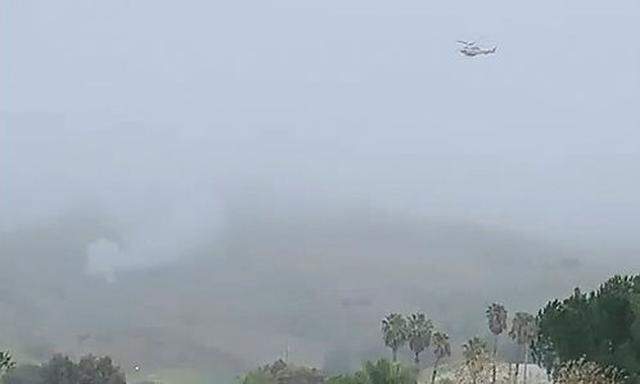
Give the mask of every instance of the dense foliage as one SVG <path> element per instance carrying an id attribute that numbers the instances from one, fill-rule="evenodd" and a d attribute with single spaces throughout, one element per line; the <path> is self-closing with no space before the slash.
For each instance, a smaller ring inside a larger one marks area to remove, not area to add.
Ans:
<path id="1" fill-rule="evenodd" d="M 352 375 L 345 375 L 333 377 L 328 380 L 326 384 L 416 384 L 417 372 L 415 369 L 406 367 L 398 363 L 391 362 L 385 359 L 381 359 L 374 363 L 370 362 L 364 363 L 361 370 Z"/>
<path id="2" fill-rule="evenodd" d="M 272 364 L 266 365 L 246 374 L 240 381 L 241 384 L 316 384 L 323 383 L 325 378 L 320 371 L 314 368 L 300 367 L 289 365 L 282 360 L 278 360 Z"/>
<path id="3" fill-rule="evenodd" d="M 69 357 L 61 355 L 55 355 L 46 363 L 40 366 L 31 365 L 25 366 L 19 366 L 5 375 L 1 381 L 5 384 L 126 384 L 125 375 L 121 372 L 119 367 L 115 366 L 110 357 L 97 357 L 90 355 L 84 357 L 77 363 L 73 362 Z"/>
<path id="4" fill-rule="evenodd" d="M 43 379 L 41 371 L 41 366 L 37 365 L 19 365 L 3 376 L 2 381 L 3 384 L 43 384 Z"/>
<path id="5" fill-rule="evenodd" d="M 538 363 L 543 366 L 550 372 L 556 371 L 562 362 L 577 361 L 583 358 L 601 365 L 619 368 L 628 373 L 632 381 L 636 383 L 640 382 L 640 276 L 614 276 L 595 291 L 585 295 L 577 288 L 573 295 L 561 301 L 555 300 L 548 303 L 539 313 L 537 317 L 539 332 L 534 345 L 534 355 Z"/>
<path id="6" fill-rule="evenodd" d="M 625 374 L 620 370 L 614 367 L 603 367 L 597 363 L 588 361 L 583 358 L 576 360 L 571 360 L 560 364 L 554 372 L 553 379 L 554 383 L 559 384 L 582 384 L 586 383 L 593 384 L 616 384 L 623 383 L 626 379 Z"/>

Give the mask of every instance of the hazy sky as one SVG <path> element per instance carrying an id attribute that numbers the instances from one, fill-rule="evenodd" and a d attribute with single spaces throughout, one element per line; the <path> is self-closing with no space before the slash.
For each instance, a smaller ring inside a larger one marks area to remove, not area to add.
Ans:
<path id="1" fill-rule="evenodd" d="M 2 172 L 0 210 L 3 227 L 69 207 L 80 200 L 102 204 L 119 219 L 130 222 L 133 233 L 150 222 L 174 221 L 164 208 L 177 206 L 184 224 L 195 226 L 219 209 L 221 196 L 258 195 L 262 198 L 328 206 L 363 203 L 384 209 L 420 212 L 425 215 L 484 222 L 580 241 L 620 241 L 639 248 L 635 230 L 640 220 L 639 148 L 640 52 L 637 42 L 640 5 L 635 1 L 542 1 L 526 4 L 503 1 L 321 1 L 244 1 L 240 2 L 131 0 L 91 1 L 8 1 L 3 2 L 0 29 L 3 127 L 0 140 Z M 455 39 L 474 39 L 499 46 L 496 56 L 468 59 L 456 54 Z"/>

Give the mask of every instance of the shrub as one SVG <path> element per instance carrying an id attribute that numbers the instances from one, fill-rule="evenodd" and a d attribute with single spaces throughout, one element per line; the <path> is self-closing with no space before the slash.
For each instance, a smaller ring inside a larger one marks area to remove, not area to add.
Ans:
<path id="1" fill-rule="evenodd" d="M 579 358 L 581 359 L 568 361 L 561 364 L 554 373 L 553 378 L 554 383 L 559 384 L 617 384 L 625 382 L 627 378 L 625 374 L 620 370 L 614 367 L 603 367 L 597 363 L 588 361 L 583 358 Z"/>

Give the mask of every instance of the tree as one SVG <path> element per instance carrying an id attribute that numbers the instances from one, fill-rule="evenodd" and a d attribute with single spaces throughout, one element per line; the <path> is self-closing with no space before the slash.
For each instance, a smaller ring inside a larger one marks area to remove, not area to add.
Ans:
<path id="1" fill-rule="evenodd" d="M 523 382 L 526 384 L 527 378 L 527 367 L 529 351 L 529 346 L 534 340 L 536 336 L 536 320 L 534 316 L 525 312 L 517 312 L 512 322 L 512 327 L 508 335 L 519 345 L 522 350 L 524 369 L 523 374 L 524 378 Z M 519 369 L 519 363 L 516 363 L 515 381 L 517 384 L 517 380 Z"/>
<path id="2" fill-rule="evenodd" d="M 110 357 L 106 356 L 98 358 L 92 355 L 89 355 L 82 358 L 77 365 L 78 384 L 116 384 L 125 383 L 124 375 L 120 371 L 119 367 L 113 365 L 113 363 Z"/>
<path id="3" fill-rule="evenodd" d="M 391 348 L 392 352 L 393 362 L 397 362 L 397 350 L 408 341 L 408 327 L 406 319 L 402 315 L 395 313 L 391 313 L 382 320 L 382 330 L 384 343 L 387 347 Z"/>
<path id="4" fill-rule="evenodd" d="M 361 380 L 353 375 L 337 375 L 339 376 L 334 376 L 329 378 L 326 382 L 326 384 L 366 384 L 366 382 Z"/>
<path id="5" fill-rule="evenodd" d="M 435 384 L 438 366 L 442 359 L 447 357 L 451 355 L 451 351 L 450 347 L 449 338 L 447 334 L 443 332 L 435 332 L 432 336 L 432 341 L 434 349 L 435 360 L 432 373 L 431 384 Z"/>
<path id="6" fill-rule="evenodd" d="M 339 376 L 334 376 L 329 378 L 326 382 L 326 384 L 366 384 L 366 380 L 361 376 L 355 375 L 337 375 Z"/>
<path id="7" fill-rule="evenodd" d="M 121 372 L 119 367 L 115 366 L 112 361 L 108 356 L 98 358 L 92 355 L 85 356 L 76 364 L 67 356 L 56 354 L 48 362 L 41 367 L 41 374 L 44 384 L 126 384 L 125 375 Z"/>
<path id="8" fill-rule="evenodd" d="M 493 352 L 492 383 L 495 384 L 496 380 L 496 366 L 498 342 L 498 338 L 507 328 L 507 312 L 504 306 L 498 303 L 494 303 L 487 308 L 486 313 L 489 330 L 494 336 Z"/>
<path id="9" fill-rule="evenodd" d="M 325 377 L 320 371 L 314 368 L 302 367 L 295 366 L 288 364 L 282 360 L 277 360 L 276 362 L 259 368 L 243 376 L 240 381 L 241 384 L 288 384 L 292 383 L 299 384 L 319 384 L 325 382 Z"/>
<path id="10" fill-rule="evenodd" d="M 8 351 L 3 351 L 5 352 L 0 352 L 0 375 L 7 372 L 15 367 L 15 363 L 11 355 Z"/>
<path id="11" fill-rule="evenodd" d="M 424 313 L 414 313 L 409 317 L 408 324 L 408 341 L 410 350 L 414 353 L 414 364 L 418 365 L 420 361 L 419 356 L 425 349 L 429 347 L 431 341 L 433 326 L 431 320 L 427 319 Z"/>
<path id="12" fill-rule="evenodd" d="M 416 370 L 405 367 L 400 364 L 385 359 L 381 359 L 374 363 L 369 361 L 364 363 L 361 370 L 352 375 L 343 375 L 330 378 L 326 384 L 416 384 L 417 374 Z"/>
<path id="13" fill-rule="evenodd" d="M 37 365 L 32 365 L 19 365 L 12 369 L 3 376 L 1 382 L 4 384 L 44 384 L 43 379 L 41 373 L 41 366 Z"/>
<path id="14" fill-rule="evenodd" d="M 584 293 L 576 288 L 573 294 L 562 300 L 558 299 L 550 301 L 539 311 L 537 316 L 539 331 L 533 347 L 533 353 L 537 363 L 544 366 L 551 375 L 564 362 L 577 361 L 583 357 L 588 361 L 594 362 L 604 367 L 611 366 L 621 369 L 629 374 L 628 382 L 640 383 L 640 275 L 635 276 L 614 276 L 605 282 L 595 291 Z"/>
<path id="15" fill-rule="evenodd" d="M 42 368 L 42 375 L 44 383 L 49 384 L 76 384 L 78 380 L 76 367 L 69 357 L 59 354 L 55 354 Z"/>
<path id="16" fill-rule="evenodd" d="M 476 384 L 483 374 L 485 374 L 490 361 L 488 349 L 486 342 L 477 337 L 476 336 L 463 345 L 464 369 L 458 380 L 465 382 L 469 380 L 472 384 Z"/>
<path id="17" fill-rule="evenodd" d="M 390 362 L 385 359 L 379 359 L 376 363 L 370 362 L 366 362 L 363 367 L 363 373 L 360 377 L 366 377 L 366 384 L 414 384 L 416 381 L 416 372 L 412 369 L 407 368 L 396 362 Z"/>

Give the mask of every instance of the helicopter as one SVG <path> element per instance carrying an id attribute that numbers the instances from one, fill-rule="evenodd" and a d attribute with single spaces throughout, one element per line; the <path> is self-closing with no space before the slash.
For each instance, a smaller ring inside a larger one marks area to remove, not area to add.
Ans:
<path id="1" fill-rule="evenodd" d="M 482 55 L 495 54 L 497 47 L 495 46 L 492 48 L 482 48 L 477 45 L 474 41 L 469 41 L 457 40 L 458 43 L 463 45 L 459 50 L 459 52 L 468 57 L 474 57 L 478 55 Z"/>

